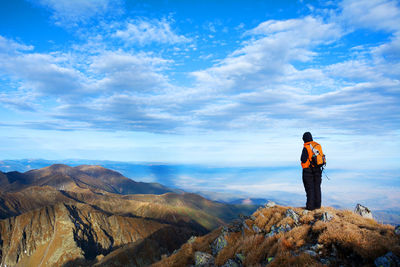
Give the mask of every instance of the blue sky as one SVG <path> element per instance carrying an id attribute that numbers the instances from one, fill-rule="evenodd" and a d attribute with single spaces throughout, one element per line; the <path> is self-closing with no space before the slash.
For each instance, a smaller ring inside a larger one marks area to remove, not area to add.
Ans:
<path id="1" fill-rule="evenodd" d="M 400 5 L 398 1 L 385 0 L 351 1 L 227 1 L 195 0 L 191 1 L 31 0 L 0 1 L 0 151 L 2 159 L 33 158 L 57 159 L 70 158 L 105 160 L 192 163 L 215 165 L 299 166 L 303 132 L 310 131 L 323 146 L 331 169 L 398 170 L 400 159 Z"/>

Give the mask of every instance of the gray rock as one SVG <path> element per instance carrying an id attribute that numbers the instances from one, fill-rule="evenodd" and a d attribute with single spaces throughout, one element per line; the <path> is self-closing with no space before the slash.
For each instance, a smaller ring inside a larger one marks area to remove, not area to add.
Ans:
<path id="1" fill-rule="evenodd" d="M 262 231 L 257 225 L 253 224 L 252 228 L 255 233 L 257 233 L 257 234 L 262 232 Z"/>
<path id="2" fill-rule="evenodd" d="M 374 261 L 376 267 L 387 267 L 400 266 L 400 258 L 392 253 L 393 252 L 389 252 L 386 254 L 378 258 Z"/>
<path id="3" fill-rule="evenodd" d="M 304 253 L 306 253 L 313 257 L 317 257 L 318 255 L 315 251 L 311 250 L 305 250 Z"/>
<path id="4" fill-rule="evenodd" d="M 204 266 L 202 267 L 209 266 L 214 266 L 215 262 L 215 261 L 214 257 L 210 254 L 204 252 L 196 251 L 194 256 L 195 258 L 195 266 Z"/>
<path id="5" fill-rule="evenodd" d="M 327 222 L 331 221 L 334 217 L 333 215 L 327 212 L 324 212 L 322 215 L 321 219 L 323 222 Z"/>
<path id="6" fill-rule="evenodd" d="M 241 265 L 234 260 L 232 259 L 228 259 L 224 265 L 221 266 L 224 267 L 240 267 Z"/>
<path id="7" fill-rule="evenodd" d="M 287 232 L 291 230 L 291 228 L 289 224 L 285 224 L 287 225 L 276 227 L 274 224 L 271 228 L 270 232 L 265 235 L 265 238 L 267 238 L 279 233 L 283 232 Z"/>
<path id="8" fill-rule="evenodd" d="M 243 224 L 242 224 L 244 228 L 250 231 L 251 231 L 251 230 L 245 221 L 243 221 Z"/>
<path id="9" fill-rule="evenodd" d="M 372 213 L 367 207 L 360 205 L 362 204 L 357 204 L 355 208 L 354 213 L 355 213 L 365 218 L 368 218 L 373 219 Z"/>
<path id="10" fill-rule="evenodd" d="M 276 204 L 276 203 L 272 201 L 268 201 L 265 205 L 266 208 L 271 208 L 277 205 Z"/>
<path id="11" fill-rule="evenodd" d="M 396 235 L 400 235 L 400 225 L 398 225 L 394 228 L 396 229 L 394 230 Z"/>
<path id="12" fill-rule="evenodd" d="M 223 232 L 240 232 L 242 229 L 242 225 L 243 221 L 239 219 L 236 219 L 238 220 L 234 220 L 231 224 L 230 223 L 228 227 L 224 227 L 222 231 Z"/>
<path id="13" fill-rule="evenodd" d="M 324 247 L 323 246 L 322 244 L 318 244 L 318 243 L 310 247 L 311 250 L 316 251 L 320 250 Z"/>
<path id="14" fill-rule="evenodd" d="M 213 255 L 217 255 L 223 248 L 227 246 L 227 241 L 225 237 L 225 234 L 221 234 L 218 238 L 214 240 L 214 241 L 211 245 L 212 253 Z"/>
<path id="15" fill-rule="evenodd" d="M 285 216 L 287 217 L 291 217 L 294 221 L 296 225 L 297 224 L 299 223 L 299 216 L 294 210 L 290 209 L 289 208 L 286 212 Z"/>

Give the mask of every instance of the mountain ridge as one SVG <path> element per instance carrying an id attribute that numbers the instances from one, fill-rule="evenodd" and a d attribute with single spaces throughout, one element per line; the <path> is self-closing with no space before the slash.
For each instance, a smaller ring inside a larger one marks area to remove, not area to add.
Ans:
<path id="1" fill-rule="evenodd" d="M 0 173 L 0 183 L 13 190 L 0 189 L 0 265 L 15 266 L 85 266 L 100 263 L 102 258 L 108 259 L 107 255 L 119 249 L 126 251 L 124 247 L 139 254 L 131 259 L 132 264 L 147 265 L 159 260 L 162 254 L 169 254 L 193 235 L 203 235 L 221 225 L 225 224 L 240 213 L 250 213 L 257 207 L 224 204 L 211 201 L 192 193 L 184 193 L 166 192 L 162 194 L 150 194 L 142 191 L 147 188 L 155 189 L 138 183 L 130 184 L 141 187 L 142 194 L 121 194 L 110 187 L 127 178 L 118 173 L 99 166 L 82 166 L 72 167 L 58 164 L 25 173 L 12 172 Z M 137 235 L 138 229 L 142 229 L 143 234 Z"/>

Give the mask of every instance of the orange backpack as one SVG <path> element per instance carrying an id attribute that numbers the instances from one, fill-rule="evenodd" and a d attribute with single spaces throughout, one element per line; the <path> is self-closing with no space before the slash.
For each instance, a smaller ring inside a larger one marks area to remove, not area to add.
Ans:
<path id="1" fill-rule="evenodd" d="M 308 154 L 308 159 L 306 163 L 302 164 L 303 168 L 307 168 L 311 165 L 313 167 L 324 167 L 326 164 L 326 158 L 324 154 L 323 153 L 321 145 L 316 142 L 312 141 L 304 144 L 304 146 L 307 150 Z"/>

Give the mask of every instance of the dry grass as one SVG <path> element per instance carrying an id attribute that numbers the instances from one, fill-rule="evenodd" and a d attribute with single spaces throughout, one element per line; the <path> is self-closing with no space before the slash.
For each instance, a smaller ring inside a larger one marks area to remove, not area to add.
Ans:
<path id="1" fill-rule="evenodd" d="M 328 207 L 303 214 L 303 209 L 293 208 L 300 216 L 300 225 L 296 226 L 293 219 L 285 217 L 286 207 L 277 206 L 272 208 L 266 208 L 258 210 L 253 214 L 257 219 L 253 220 L 245 220 L 247 225 L 251 229 L 254 224 L 266 232 L 257 234 L 251 230 L 246 230 L 242 233 L 231 233 L 226 237 L 228 244 L 216 257 L 216 265 L 221 266 L 229 259 L 234 259 L 236 254 L 241 252 L 245 257 L 244 266 L 265 266 L 269 257 L 275 258 L 268 266 L 324 266 L 318 259 L 323 258 L 329 258 L 333 252 L 337 253 L 332 265 L 371 265 L 376 258 L 390 251 L 400 256 L 400 237 L 395 235 L 393 226 L 380 224 L 373 220 L 364 218 L 346 210 L 338 210 Z M 210 253 L 210 245 L 222 231 L 218 230 L 198 239 L 191 245 L 186 244 L 178 253 L 161 261 L 153 266 L 185 266 L 193 264 L 194 251 L 202 251 Z M 293 228 L 288 232 L 283 232 L 267 238 L 264 234 L 270 232 L 272 225 L 277 227 L 288 224 Z M 317 243 L 322 244 L 321 255 L 313 257 L 303 251 Z M 330 222 L 324 222 L 320 220 L 324 212 L 328 212 L 334 217 Z"/>

